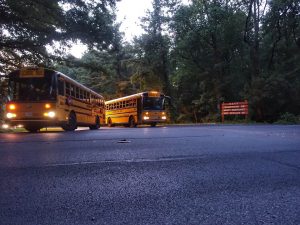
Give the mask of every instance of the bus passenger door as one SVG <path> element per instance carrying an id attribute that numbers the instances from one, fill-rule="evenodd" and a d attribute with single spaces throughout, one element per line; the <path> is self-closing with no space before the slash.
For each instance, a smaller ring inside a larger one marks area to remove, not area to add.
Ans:
<path id="1" fill-rule="evenodd" d="M 142 122 L 142 105 L 143 97 L 139 98 L 137 98 L 137 115 L 138 123 L 141 124 Z"/>

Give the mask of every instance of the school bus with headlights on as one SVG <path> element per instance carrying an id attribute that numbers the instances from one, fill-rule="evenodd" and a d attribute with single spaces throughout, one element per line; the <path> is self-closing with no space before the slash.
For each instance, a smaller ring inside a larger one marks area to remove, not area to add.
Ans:
<path id="1" fill-rule="evenodd" d="M 135 127 L 141 124 L 148 124 L 154 127 L 159 123 L 163 123 L 167 121 L 167 116 L 165 108 L 165 101 L 168 97 L 163 94 L 159 92 L 152 91 L 145 92 L 139 93 L 124 97 L 111 100 L 105 102 L 106 108 L 106 121 L 108 126 L 121 125 L 131 127 Z"/>
<path id="2" fill-rule="evenodd" d="M 67 131 L 73 131 L 79 126 L 86 126 L 92 129 L 98 129 L 100 125 L 105 123 L 105 102 L 103 97 L 95 92 L 65 75 L 57 71 L 44 68 L 21 68 L 8 74 L 8 103 L 6 104 L 5 121 L 11 126 L 15 126 L 22 125 L 27 130 L 31 132 L 36 132 L 44 127 L 60 126 Z"/>

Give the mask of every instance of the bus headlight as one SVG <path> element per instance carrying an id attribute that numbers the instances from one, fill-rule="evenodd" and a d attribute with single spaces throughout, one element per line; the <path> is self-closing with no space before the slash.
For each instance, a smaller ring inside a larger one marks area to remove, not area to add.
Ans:
<path id="1" fill-rule="evenodd" d="M 52 111 L 44 113 L 44 116 L 47 117 L 54 118 L 56 115 L 56 113 Z"/>
<path id="2" fill-rule="evenodd" d="M 145 120 L 149 120 L 149 116 L 144 116 L 143 119 Z"/>
<path id="3" fill-rule="evenodd" d="M 11 119 L 16 117 L 16 114 L 14 113 L 7 113 L 6 116 L 8 119 Z"/>
<path id="4" fill-rule="evenodd" d="M 9 127 L 9 125 L 7 124 L 3 124 L 2 127 L 4 129 L 8 129 Z"/>
<path id="5" fill-rule="evenodd" d="M 162 120 L 166 120 L 168 118 L 166 116 L 162 116 L 161 118 Z"/>
<path id="6" fill-rule="evenodd" d="M 54 113 L 56 112 L 50 111 L 48 114 L 49 117 L 51 118 L 55 117 L 56 114 Z"/>

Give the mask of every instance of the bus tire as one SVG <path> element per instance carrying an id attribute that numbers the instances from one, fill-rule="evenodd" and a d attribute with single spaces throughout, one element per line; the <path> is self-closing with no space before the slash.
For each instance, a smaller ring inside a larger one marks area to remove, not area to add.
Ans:
<path id="1" fill-rule="evenodd" d="M 137 125 L 135 122 L 135 120 L 133 116 L 130 116 L 129 119 L 128 126 L 132 128 L 136 127 Z"/>
<path id="2" fill-rule="evenodd" d="M 100 120 L 99 116 L 96 116 L 95 123 L 95 125 L 93 125 L 89 126 L 90 130 L 96 130 L 100 128 Z"/>
<path id="3" fill-rule="evenodd" d="M 38 132 L 41 128 L 42 127 L 30 126 L 25 126 L 24 128 L 29 132 L 34 133 Z"/>
<path id="4" fill-rule="evenodd" d="M 72 111 L 72 113 L 71 111 L 68 118 L 68 122 L 61 127 L 66 131 L 75 131 L 73 130 L 77 129 L 77 120 L 75 112 Z"/>
<path id="5" fill-rule="evenodd" d="M 154 122 L 150 124 L 152 128 L 153 127 L 156 127 L 157 123 L 155 122 Z"/>
<path id="6" fill-rule="evenodd" d="M 108 127 L 113 127 L 114 126 L 112 122 L 112 119 L 110 118 L 108 118 Z"/>

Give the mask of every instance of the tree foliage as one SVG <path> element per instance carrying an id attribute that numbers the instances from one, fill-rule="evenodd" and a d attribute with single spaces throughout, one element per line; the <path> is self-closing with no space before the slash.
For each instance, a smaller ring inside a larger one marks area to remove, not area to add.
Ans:
<path id="1" fill-rule="evenodd" d="M 130 63 L 131 67 L 136 69 L 133 78 L 140 83 L 139 88 L 142 89 L 152 89 L 162 91 L 166 94 L 171 94 L 169 75 L 170 77 L 170 56 L 171 38 L 167 35 L 169 28 L 170 17 L 179 3 L 175 0 L 153 0 L 153 9 L 148 11 L 146 17 L 142 18 L 143 27 L 146 33 L 142 35 L 134 40 L 134 47 L 136 50 L 136 57 L 131 60 Z"/>
<path id="2" fill-rule="evenodd" d="M 15 0 L 1 0 L 0 17 L 1 26 L 0 55 L 1 72 L 20 65 L 30 63 L 44 63 L 54 67 L 102 94 L 108 99 L 147 90 L 160 90 L 171 96 L 176 107 L 175 115 L 178 121 L 217 121 L 220 116 L 219 106 L 221 102 L 248 100 L 250 105 L 250 118 L 259 121 L 273 122 L 285 115 L 300 115 L 300 0 L 193 0 L 187 5 L 182 4 L 177 0 L 153 0 L 152 7 L 141 21 L 145 33 L 135 38 L 131 44 L 122 42 L 122 35 L 114 21 L 115 16 L 113 12 L 115 0 L 98 1 L 78 0 L 59 0 L 51 1 L 27 0 L 22 2 Z M 71 41 L 79 40 L 89 46 L 89 51 L 80 59 L 64 55 L 62 46 L 69 46 Z M 59 41 L 62 45 L 51 55 L 46 50 L 46 46 L 54 47 Z"/>
<path id="3" fill-rule="evenodd" d="M 240 93 L 243 89 L 243 84 L 247 78 L 248 74 L 244 72 L 249 65 L 248 58 L 245 54 L 247 47 L 244 43 L 242 34 L 244 27 L 245 14 L 235 6 L 225 5 L 220 1 L 195 1 L 194 4 L 187 6 L 182 6 L 175 15 L 172 27 L 175 34 L 175 46 L 173 54 L 175 61 L 176 70 L 173 76 L 173 80 L 177 90 L 180 108 L 184 114 L 190 113 L 191 114 L 195 109 L 201 118 L 218 112 L 218 105 L 223 101 L 231 101 L 240 99 Z M 245 76 L 241 76 L 243 72 Z M 192 104 L 193 102 L 198 104 Z"/>
<path id="4" fill-rule="evenodd" d="M 87 45 L 91 48 L 103 49 L 108 47 L 114 38 L 115 28 L 113 25 L 114 15 L 112 11 L 115 4 L 115 0 L 98 0 L 94 1 L 76 0 L 26 0 L 22 1 L 16 0 L 0 0 L 0 24 L 1 28 L 0 37 L 0 57 L 1 73 L 13 68 L 28 64 L 46 64 L 50 65 L 52 59 L 58 59 L 64 53 L 65 47 L 70 45 L 74 41 L 79 40 Z M 54 53 L 50 54 L 47 50 L 47 46 Z"/>

